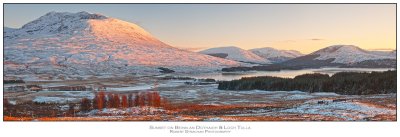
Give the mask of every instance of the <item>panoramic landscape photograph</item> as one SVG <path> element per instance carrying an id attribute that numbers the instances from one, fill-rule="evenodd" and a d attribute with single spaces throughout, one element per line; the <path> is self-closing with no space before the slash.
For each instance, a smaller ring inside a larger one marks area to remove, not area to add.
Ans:
<path id="1" fill-rule="evenodd" d="M 397 121 L 397 81 L 396 4 L 3 4 L 3 121 L 253 121 Z"/>

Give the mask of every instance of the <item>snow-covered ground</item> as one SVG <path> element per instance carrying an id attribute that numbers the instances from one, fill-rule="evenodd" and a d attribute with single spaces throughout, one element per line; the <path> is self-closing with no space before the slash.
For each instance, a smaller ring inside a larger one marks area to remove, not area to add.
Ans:
<path id="1" fill-rule="evenodd" d="M 287 101 L 298 100 L 310 99 L 324 97 L 341 96 L 334 93 L 310 93 L 299 91 L 274 91 L 252 90 L 241 91 L 221 90 L 217 90 L 217 84 L 213 85 L 190 86 L 179 88 L 158 88 L 161 96 L 167 97 L 170 101 L 175 102 L 195 102 L 200 104 L 223 105 L 232 104 L 255 103 L 270 103 L 278 101 L 287 100 Z"/>
<path id="2" fill-rule="evenodd" d="M 98 115 L 118 116 L 129 115 L 137 115 L 141 114 L 152 115 L 159 113 L 164 113 L 165 111 L 165 110 L 161 108 L 151 107 L 132 107 L 128 108 L 105 108 L 101 110 L 96 109 L 89 111 L 91 112 L 80 113 L 80 115 L 87 115 L 92 117 Z"/>
<path id="3" fill-rule="evenodd" d="M 145 83 L 139 83 L 135 85 L 128 86 L 114 87 L 108 87 L 107 86 L 106 91 L 140 91 L 151 90 L 151 89 L 155 90 L 158 88 L 164 88 L 173 87 L 184 86 L 186 81 L 187 83 L 188 81 L 193 82 L 193 80 L 172 80 L 170 81 L 163 81 L 160 83 L 153 82 Z"/>
<path id="4" fill-rule="evenodd" d="M 280 111 L 281 112 L 293 113 L 300 114 L 315 114 L 327 116 L 331 116 L 336 117 L 343 118 L 346 120 L 366 120 L 363 118 L 368 118 L 383 114 L 390 115 L 396 115 L 396 109 L 381 108 L 367 105 L 367 104 L 356 102 L 344 101 L 338 102 L 334 102 L 331 100 L 324 100 L 325 102 L 321 104 L 318 103 L 317 100 L 310 100 L 312 101 L 308 101 L 301 105 L 293 108 L 287 109 Z"/>
<path id="5" fill-rule="evenodd" d="M 87 91 L 41 91 L 43 92 L 39 94 L 43 94 L 44 95 L 35 96 L 33 100 L 32 100 L 33 102 L 44 103 L 61 103 L 74 102 L 78 102 L 83 98 L 93 99 L 94 97 L 94 93 Z M 46 93 L 50 93 L 50 95 L 46 95 Z"/>
<path id="6" fill-rule="evenodd" d="M 220 107 L 225 109 L 216 111 L 215 109 L 206 110 L 202 110 L 201 115 L 207 116 L 202 118 L 190 116 L 194 112 L 189 111 L 182 114 L 187 116 L 169 114 L 178 112 L 167 112 L 159 108 L 137 107 L 121 109 L 105 109 L 101 111 L 96 110 L 79 114 L 82 117 L 90 116 L 92 118 L 110 118 L 106 116 L 111 116 L 117 120 L 129 116 L 141 117 L 144 116 L 155 116 L 166 115 L 176 120 L 193 120 L 197 119 L 210 120 L 235 120 L 235 117 L 285 117 L 310 118 L 307 120 L 331 120 L 330 117 L 337 118 L 334 120 L 367 120 L 379 115 L 392 116 L 396 114 L 396 105 L 393 101 L 397 94 L 367 95 L 341 95 L 330 92 L 310 93 L 299 91 L 280 91 L 246 90 L 239 91 L 227 90 L 218 90 L 218 83 L 194 84 L 196 79 L 184 78 L 187 80 L 179 79 L 171 79 L 169 75 L 164 78 L 161 76 L 147 77 L 97 78 L 90 78 L 83 80 L 69 80 L 65 82 L 55 81 L 50 81 L 35 83 L 43 87 L 64 86 L 76 86 L 83 85 L 97 87 L 104 87 L 107 92 L 115 94 L 135 94 L 139 92 L 158 92 L 163 100 L 165 99 L 170 106 L 181 105 L 194 105 Z M 8 91 L 4 92 L 10 104 L 17 105 L 27 101 L 51 103 L 61 103 L 59 109 L 68 110 L 67 106 L 61 106 L 68 102 L 79 103 L 82 98 L 86 98 L 93 99 L 98 90 L 90 91 L 57 91 L 45 90 L 43 91 L 34 92 L 28 91 L 24 92 Z M 239 108 L 229 108 L 229 106 L 239 106 Z M 8 85 L 19 85 L 17 84 L 5 84 Z M 244 105 L 245 109 L 241 108 Z M 216 112 L 218 116 L 214 115 Z"/>
<path id="7" fill-rule="evenodd" d="M 41 96 L 37 96 L 37 98 L 36 96 L 34 100 L 33 98 L 33 102 L 44 103 L 60 103 L 75 102 L 81 100 L 77 98 L 61 97 L 55 97 Z"/>
<path id="8" fill-rule="evenodd" d="M 137 85 L 139 86 L 125 87 L 117 87 L 107 88 L 106 91 L 133 91 L 148 90 L 154 88 L 154 86 L 150 85 Z"/>

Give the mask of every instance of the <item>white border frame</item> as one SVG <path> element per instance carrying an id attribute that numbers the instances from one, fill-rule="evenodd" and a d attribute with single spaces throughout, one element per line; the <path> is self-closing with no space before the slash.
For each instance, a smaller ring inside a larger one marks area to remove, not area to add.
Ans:
<path id="1" fill-rule="evenodd" d="M 1 136 L 20 136 L 24 137 L 37 136 L 45 137 L 64 136 L 104 136 L 108 137 L 137 136 L 203 136 L 242 136 L 305 136 L 331 136 L 335 137 L 350 136 L 360 136 L 364 137 L 371 136 L 399 136 L 400 126 L 399 122 L 0 122 L 0 132 Z M 367 0 L 363 1 L 345 0 L 309 0 L 305 1 L 287 0 L 272 0 L 268 1 L 252 0 L 175 0 L 116 0 L 110 1 L 102 0 L 98 1 L 88 0 L 57 0 L 57 2 L 49 0 L 3 0 L 2 3 L 90 3 L 94 2 L 99 3 L 183 3 L 275 3 L 297 3 L 301 2 L 312 3 L 387 3 L 398 3 L 394 0 Z M 240 125 L 247 126 L 251 126 L 252 130 L 238 131 L 235 130 L 228 134 L 172 134 L 167 130 L 149 130 L 150 125 L 157 126 L 173 126 L 177 125 L 184 126 L 215 126 L 228 125 L 235 126 Z M 0 117 L 3 117 L 3 107 L 1 103 Z M 1 6 L 1 14 L 3 14 L 3 6 Z M 3 57 L 3 50 L 0 53 Z M 1 64 L 3 64 L 3 60 L 0 60 Z M 3 26 L 3 17 L 1 21 Z M 396 103 L 399 104 L 398 98 Z M 3 70 L 3 66 L 1 66 L 1 70 Z M 3 38 L 0 42 L 3 43 Z M 1 81 L 4 79 L 1 76 Z M 3 91 L 1 95 L 3 98 Z"/>

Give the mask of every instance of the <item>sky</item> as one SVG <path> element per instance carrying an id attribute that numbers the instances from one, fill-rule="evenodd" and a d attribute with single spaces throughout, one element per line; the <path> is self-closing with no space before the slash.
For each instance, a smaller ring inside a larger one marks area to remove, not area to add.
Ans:
<path id="1" fill-rule="evenodd" d="M 245 49 L 268 47 L 272 47 L 277 49 L 296 50 L 306 54 L 325 47 L 333 45 L 355 45 L 365 49 L 373 50 L 380 49 L 396 49 L 396 4 L 4 4 L 4 27 L 19 28 L 23 25 L 51 11 L 68 12 L 77 12 L 84 11 L 101 14 L 134 23 L 140 26 L 162 41 L 172 46 L 195 51 L 213 47 L 236 46 Z"/>

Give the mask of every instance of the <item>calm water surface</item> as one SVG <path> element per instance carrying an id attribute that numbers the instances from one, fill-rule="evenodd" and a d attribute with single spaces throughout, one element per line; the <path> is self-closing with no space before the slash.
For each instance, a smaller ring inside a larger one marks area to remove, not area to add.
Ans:
<path id="1" fill-rule="evenodd" d="M 390 70 L 395 70 L 392 68 L 321 68 L 319 69 L 311 69 L 293 70 L 271 71 L 260 71 L 238 72 L 224 72 L 214 73 L 192 74 L 182 75 L 180 76 L 191 77 L 199 79 L 211 78 L 217 80 L 230 80 L 239 79 L 243 77 L 267 76 L 274 76 L 279 77 L 294 78 L 295 76 L 310 73 L 318 73 L 327 74 L 331 76 L 332 75 L 339 72 L 371 72 L 375 71 L 378 72 Z"/>

